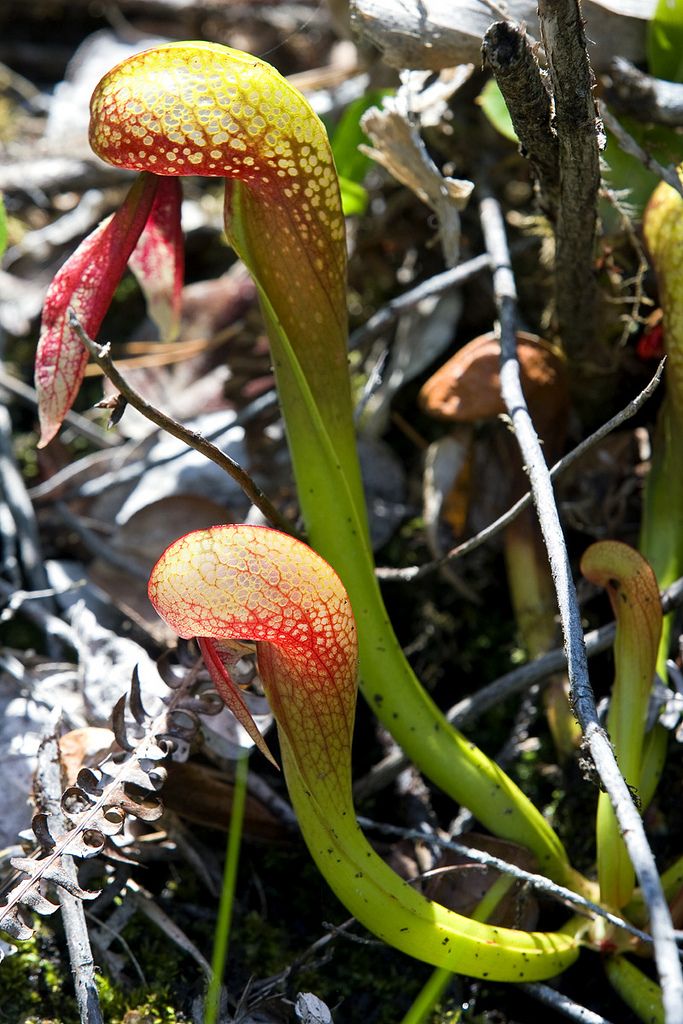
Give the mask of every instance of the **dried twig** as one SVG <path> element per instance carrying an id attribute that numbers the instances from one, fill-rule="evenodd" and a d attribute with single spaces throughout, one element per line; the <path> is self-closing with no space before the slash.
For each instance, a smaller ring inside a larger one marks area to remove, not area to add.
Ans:
<path id="1" fill-rule="evenodd" d="M 652 942 L 651 936 L 596 903 L 565 887 L 551 881 L 545 876 L 527 870 L 487 852 L 450 839 L 446 839 L 431 831 L 427 836 L 423 830 L 405 828 L 377 822 L 373 819 L 358 817 L 360 827 L 372 829 L 389 836 L 394 836 L 422 843 L 428 842 L 440 848 L 450 850 L 474 862 L 497 870 L 527 884 L 545 895 L 583 911 L 589 916 L 597 915 L 648 943 Z"/>
<path id="2" fill-rule="evenodd" d="M 559 155 L 557 138 L 552 129 L 551 99 L 531 45 L 523 28 L 507 21 L 493 23 L 485 34 L 482 43 L 482 55 L 484 62 L 491 70 L 508 107 L 513 125 L 520 141 L 523 155 L 528 159 L 538 183 L 540 205 L 551 220 L 555 221 L 559 200 Z"/>
<path id="3" fill-rule="evenodd" d="M 530 490 L 491 524 L 472 537 L 454 547 L 442 557 L 419 566 L 411 566 L 400 568 L 381 567 L 376 570 L 378 578 L 389 581 L 408 582 L 425 577 L 450 562 L 467 554 L 481 546 L 497 534 L 508 525 L 526 508 L 533 502 Z M 555 480 L 580 458 L 591 448 L 633 416 L 652 395 L 661 381 L 666 360 L 662 358 L 654 375 L 648 384 L 638 395 L 613 417 L 580 443 L 549 470 L 551 480 Z"/>
<path id="4" fill-rule="evenodd" d="M 613 134 L 620 148 L 640 161 L 645 167 L 683 195 L 683 184 L 673 166 L 664 166 L 651 154 L 644 149 L 610 112 L 604 102 L 600 101 L 599 106 L 600 113 L 606 129 Z"/>
<path id="5" fill-rule="evenodd" d="M 649 911 L 655 958 L 659 974 L 667 1024 L 683 1024 L 683 977 L 670 913 L 662 888 L 654 857 L 648 843 L 642 820 L 618 766 L 608 738 L 599 722 L 588 673 L 579 606 L 549 473 L 538 438 L 529 415 L 521 385 L 516 350 L 517 315 L 515 282 L 511 267 L 503 217 L 498 202 L 487 196 L 480 204 L 480 215 L 486 245 L 494 267 L 494 293 L 498 310 L 501 341 L 501 391 L 529 478 L 556 589 L 574 709 L 602 784 L 610 799 Z"/>
<path id="6" fill-rule="evenodd" d="M 69 322 L 82 342 L 126 401 L 152 422 L 203 455 L 218 466 L 237 482 L 249 499 L 275 527 L 290 534 L 295 532 L 293 526 L 277 509 L 243 468 L 233 459 L 197 432 L 189 430 L 177 421 L 154 407 L 145 399 L 123 378 L 114 365 L 108 344 L 100 345 L 87 336 L 74 310 L 69 310 Z"/>
<path id="7" fill-rule="evenodd" d="M 683 123 L 683 83 L 664 81 L 641 71 L 629 61 L 621 57 L 617 57 L 611 62 L 606 75 L 608 84 L 606 95 L 608 101 L 621 111 L 642 121 L 662 124 L 677 128 Z"/>
<path id="8" fill-rule="evenodd" d="M 102 1024 L 102 1017 L 95 977 L 95 966 L 87 928 L 83 901 L 62 885 L 58 889 L 58 895 L 74 982 L 77 1003 L 82 1024 Z M 54 735 L 44 740 L 39 751 L 36 778 L 36 791 L 38 803 L 42 813 L 48 816 L 53 830 L 64 833 L 67 827 L 61 805 L 62 785 L 59 751 L 57 739 Z M 78 887 L 77 869 L 73 857 L 64 853 L 61 862 L 62 870 L 74 888 Z"/>
<path id="9" fill-rule="evenodd" d="M 600 185 L 599 144 L 601 133 L 593 92 L 594 80 L 586 49 L 586 39 L 578 0 L 538 0 L 541 36 L 548 62 L 554 100 L 554 127 L 557 135 L 559 160 L 559 201 L 556 220 L 555 301 L 560 335 L 574 372 L 578 406 L 590 409 L 594 398 L 602 393 L 604 381 L 599 378 L 609 368 L 610 352 L 596 347 L 598 294 L 594 268 L 598 194 Z"/>
<path id="10" fill-rule="evenodd" d="M 452 288 L 456 288 L 473 276 L 490 266 L 488 254 L 481 254 L 455 267 L 434 276 L 394 299 L 372 316 L 366 323 L 351 334 L 349 342 L 350 348 L 355 349 L 372 341 L 392 326 L 401 315 L 413 309 L 425 298 L 439 294 Z"/>
<path id="11" fill-rule="evenodd" d="M 559 992 L 548 985 L 541 983 L 522 983 L 520 987 L 531 996 L 538 1001 L 549 1007 L 556 1012 L 580 1024 L 612 1024 L 607 1018 L 576 1003 L 567 996 Z"/>

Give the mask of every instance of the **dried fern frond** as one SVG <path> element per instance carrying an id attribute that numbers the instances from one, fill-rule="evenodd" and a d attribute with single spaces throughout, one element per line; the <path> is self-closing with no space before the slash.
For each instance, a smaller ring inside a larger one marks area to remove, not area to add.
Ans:
<path id="1" fill-rule="evenodd" d="M 161 711 L 151 717 L 142 704 L 138 672 L 134 670 L 129 692 L 115 706 L 111 719 L 117 746 L 94 768 L 81 768 L 75 782 L 64 791 L 60 805 L 70 828 L 54 835 L 48 816 L 41 812 L 34 815 L 32 825 L 37 847 L 33 855 L 12 858 L 10 862 L 17 873 L 0 906 L 0 929 L 19 941 L 25 941 L 34 934 L 27 912 L 51 915 L 60 906 L 47 897 L 50 887 L 60 887 L 79 899 L 94 899 L 99 893 L 81 888 L 63 869 L 62 858 L 66 856 L 87 859 L 103 853 L 117 860 L 128 859 L 120 837 L 129 815 L 150 823 L 162 815 L 162 806 L 158 795 L 166 778 L 165 760 L 186 760 L 201 716 L 217 714 L 223 704 L 213 691 L 200 689 L 198 664 L 177 676 L 165 657 L 157 665 L 160 675 L 171 690 Z M 0 960 L 13 947 L 0 942 Z"/>

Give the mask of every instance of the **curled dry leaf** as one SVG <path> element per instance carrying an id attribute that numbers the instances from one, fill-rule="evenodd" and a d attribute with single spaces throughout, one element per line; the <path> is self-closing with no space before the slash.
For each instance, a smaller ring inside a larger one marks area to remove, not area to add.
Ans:
<path id="1" fill-rule="evenodd" d="M 382 109 L 373 107 L 363 116 L 361 125 L 373 142 L 373 147 L 359 147 L 385 168 L 399 181 L 412 190 L 422 201 L 432 208 L 438 219 L 444 256 L 448 267 L 458 264 L 460 245 L 460 226 L 459 211 L 465 207 L 474 186 L 471 181 L 455 179 L 441 174 L 430 156 L 418 131 L 409 121 L 404 86 L 396 98 L 385 98 Z"/>
<path id="2" fill-rule="evenodd" d="M 61 858 L 65 855 L 88 859 L 104 852 L 114 859 L 127 859 L 129 838 L 121 834 L 129 815 L 146 822 L 155 822 L 163 812 L 158 795 L 166 777 L 166 763 L 170 757 L 181 759 L 187 756 L 202 716 L 216 713 L 216 703 L 200 692 L 196 673 L 186 671 L 173 683 L 160 713 L 149 714 L 142 703 L 139 676 L 135 670 L 128 693 L 118 703 L 112 715 L 112 730 L 77 730 L 65 739 L 62 749 L 66 752 L 69 773 L 78 772 L 62 796 L 62 807 L 68 826 L 64 833 L 53 835 L 48 817 L 42 813 L 35 815 L 32 823 L 40 855 L 15 858 L 10 863 L 21 875 L 0 901 L 0 929 L 21 942 L 32 936 L 27 910 L 50 915 L 58 906 L 42 894 L 45 881 L 60 886 L 79 899 L 92 899 L 99 893 L 81 889 L 63 869 Z M 90 767 L 76 765 L 87 750 L 109 740 L 109 753 Z M 0 960 L 7 950 L 0 943 Z"/>
<path id="3" fill-rule="evenodd" d="M 500 390 L 500 343 L 492 331 L 476 338 L 457 351 L 423 386 L 418 397 L 419 404 L 427 414 L 441 420 L 464 423 L 493 419 L 506 413 Z M 569 408 L 569 397 L 564 358 L 560 350 L 535 334 L 517 331 L 517 350 L 523 388 L 534 423 L 545 441 L 549 430 L 566 420 Z"/>
<path id="4" fill-rule="evenodd" d="M 471 915 L 501 873 L 498 869 L 469 861 L 465 855 L 451 850 L 444 850 L 437 866 L 437 871 L 428 882 L 425 892 L 429 897 L 460 913 Z M 515 882 L 488 919 L 491 923 L 507 927 L 531 929 L 536 925 L 538 918 L 538 905 L 533 896 L 525 894 L 523 883 Z M 529 872 L 534 872 L 538 869 L 536 860 L 530 852 L 517 844 L 494 837 L 469 833 L 466 838 L 467 844 L 477 850 L 481 850 Z"/>
<path id="5" fill-rule="evenodd" d="M 224 772 L 200 763 L 187 762 L 170 765 L 163 793 L 165 807 L 188 821 L 203 827 L 227 831 L 230 824 L 234 791 L 233 785 L 226 777 Z M 291 834 L 290 830 L 268 810 L 262 802 L 248 794 L 245 810 L 244 833 L 247 838 L 270 842 L 287 840 Z"/>

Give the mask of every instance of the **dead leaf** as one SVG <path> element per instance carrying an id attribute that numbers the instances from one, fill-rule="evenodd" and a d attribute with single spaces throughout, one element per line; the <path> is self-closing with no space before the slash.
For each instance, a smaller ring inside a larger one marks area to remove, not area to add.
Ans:
<path id="1" fill-rule="evenodd" d="M 501 873 L 497 869 L 470 861 L 465 856 L 450 850 L 445 850 L 438 864 L 438 869 L 449 869 L 430 878 L 425 888 L 425 895 L 460 914 L 470 916 Z M 487 920 L 490 924 L 519 929 L 532 930 L 535 926 L 538 916 L 537 900 L 525 890 L 524 883 L 516 881 Z M 468 833 L 463 839 L 465 845 L 490 854 L 532 873 L 537 870 L 536 860 L 528 850 L 512 842 L 474 833 Z"/>

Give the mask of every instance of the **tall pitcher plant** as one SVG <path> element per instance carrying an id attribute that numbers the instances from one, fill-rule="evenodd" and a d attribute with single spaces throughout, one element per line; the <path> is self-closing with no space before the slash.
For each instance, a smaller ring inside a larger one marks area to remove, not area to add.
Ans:
<path id="1" fill-rule="evenodd" d="M 428 777 L 458 801 L 474 809 L 488 829 L 532 848 L 544 870 L 558 880 L 565 878 L 567 861 L 562 845 L 545 820 L 506 775 L 446 721 L 414 677 L 390 625 L 375 578 L 355 439 L 347 359 L 346 262 L 345 233 L 337 178 L 326 132 L 304 97 L 266 63 L 254 57 L 216 44 L 196 42 L 167 45 L 132 57 L 107 74 L 96 89 L 91 102 L 91 144 L 98 155 L 112 164 L 142 172 L 119 212 L 83 244 L 52 285 L 37 360 L 37 382 L 40 393 L 42 444 L 54 435 L 79 386 L 87 355 L 67 319 L 68 306 L 75 307 L 90 334 L 96 332 L 130 254 L 135 250 L 138 275 L 142 265 L 178 266 L 177 250 L 167 242 L 175 219 L 168 203 L 168 177 L 201 174 L 225 179 L 225 224 L 228 240 L 255 277 L 265 318 L 302 512 L 311 544 L 338 571 L 351 598 L 359 628 L 361 688 L 365 696 L 400 745 Z M 166 239 L 165 247 L 149 243 L 154 236 Z M 177 300 L 177 291 L 168 287 L 169 304 Z M 148 259 L 138 258 L 141 244 Z"/>

